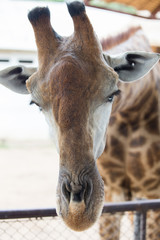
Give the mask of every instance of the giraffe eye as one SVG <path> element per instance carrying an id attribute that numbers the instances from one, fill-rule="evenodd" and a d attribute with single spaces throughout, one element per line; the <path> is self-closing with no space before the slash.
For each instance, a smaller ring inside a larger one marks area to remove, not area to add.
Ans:
<path id="1" fill-rule="evenodd" d="M 112 96 L 108 97 L 107 102 L 111 102 L 110 103 L 113 101 L 114 95 L 110 95 Z"/>
<path id="2" fill-rule="evenodd" d="M 107 99 L 107 102 L 112 103 L 114 98 L 114 96 L 118 96 L 119 95 L 121 91 L 119 90 L 115 91 L 113 94 L 112 92 L 112 96 L 111 94 Z"/>

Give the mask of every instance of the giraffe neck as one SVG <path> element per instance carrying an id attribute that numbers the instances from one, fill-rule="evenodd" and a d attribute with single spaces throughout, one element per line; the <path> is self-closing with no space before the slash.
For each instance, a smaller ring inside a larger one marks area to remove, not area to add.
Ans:
<path id="1" fill-rule="evenodd" d="M 159 75 L 160 69 L 160 62 L 154 69 L 141 80 L 133 83 L 124 84 L 121 82 L 119 83 L 119 87 L 122 93 L 114 102 L 112 112 L 112 117 L 115 112 L 123 112 L 124 114 L 129 110 L 130 112 L 134 110 L 138 115 L 138 112 L 142 114 L 144 110 L 144 106 L 148 107 L 149 104 L 153 109 L 152 103 L 157 106 L 154 111 L 160 112 L 160 79 Z M 116 37 L 107 40 L 102 42 L 103 49 L 107 51 L 108 54 L 116 54 L 127 51 L 146 51 L 150 52 L 151 51 L 150 45 L 141 28 L 137 27 L 138 28 L 132 28 L 126 32 L 121 34 Z M 159 117 L 159 130 L 160 128 L 160 115 Z M 153 110 L 150 109 L 150 111 L 153 116 Z"/>
<path id="2" fill-rule="evenodd" d="M 144 106 L 146 106 L 151 103 L 154 98 L 156 100 L 155 101 L 159 102 L 159 96 L 158 92 L 159 92 L 160 79 L 158 79 L 158 74 L 156 78 L 155 73 L 155 69 L 154 71 L 152 70 L 149 74 L 139 81 L 137 81 L 133 83 L 123 84 L 125 83 L 119 83 L 119 89 L 121 90 L 121 94 L 115 101 L 113 105 L 112 114 L 116 112 L 117 110 L 118 112 L 125 111 L 138 111 L 142 113 L 144 108 Z"/>
<path id="3" fill-rule="evenodd" d="M 122 200 L 122 195 L 126 199 L 133 199 L 136 197 L 155 198 L 159 196 L 156 188 L 160 169 L 159 163 L 160 155 L 160 114 L 160 74 L 159 76 L 160 69 L 160 65 L 157 65 L 151 72 L 142 79 L 134 83 L 126 84 L 120 83 L 119 88 L 123 93 L 116 97 L 113 106 L 109 126 L 107 130 L 107 140 L 105 150 L 98 162 L 100 171 L 105 183 L 106 193 L 106 201 L 114 201 L 115 199 L 114 195 L 118 197 Z M 131 38 L 117 46 L 109 50 L 113 54 L 117 52 L 132 50 L 151 51 L 149 45 L 142 32 L 139 29 Z"/>

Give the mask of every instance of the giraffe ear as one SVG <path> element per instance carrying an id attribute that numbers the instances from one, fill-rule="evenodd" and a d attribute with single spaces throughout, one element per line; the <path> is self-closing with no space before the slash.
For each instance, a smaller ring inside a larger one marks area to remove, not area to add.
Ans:
<path id="1" fill-rule="evenodd" d="M 29 68 L 22 66 L 13 66 L 0 71 L 0 84 L 1 84 L 13 91 L 22 94 L 29 94 L 29 93 L 26 87 L 26 82 L 29 77 L 36 71 L 36 68 Z"/>
<path id="2" fill-rule="evenodd" d="M 147 74 L 159 60 L 160 58 L 160 54 L 156 53 L 142 52 L 133 51 L 131 52 L 126 52 L 118 55 L 114 55 L 110 56 L 106 54 L 104 54 L 104 58 L 108 65 L 110 66 L 118 73 L 120 81 L 129 82 L 137 80 Z"/>

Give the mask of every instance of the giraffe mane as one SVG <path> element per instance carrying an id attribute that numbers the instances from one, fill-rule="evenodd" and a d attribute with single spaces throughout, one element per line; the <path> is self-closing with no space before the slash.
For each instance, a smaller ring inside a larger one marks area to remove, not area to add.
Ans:
<path id="1" fill-rule="evenodd" d="M 101 40 L 101 44 L 104 51 L 106 51 L 113 48 L 114 47 L 124 42 L 125 41 L 126 41 L 139 30 L 141 29 L 143 29 L 139 26 L 135 27 L 132 27 L 128 29 L 128 30 L 118 34 L 119 35 L 113 36 L 109 36 L 111 37 L 104 38 Z"/>

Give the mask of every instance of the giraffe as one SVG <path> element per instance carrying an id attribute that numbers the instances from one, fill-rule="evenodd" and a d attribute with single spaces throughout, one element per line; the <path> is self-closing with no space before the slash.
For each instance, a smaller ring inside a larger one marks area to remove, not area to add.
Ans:
<path id="1" fill-rule="evenodd" d="M 3 70 L 5 74 L 0 74 L 0 83 L 13 90 L 18 92 L 30 94 L 33 102 L 41 108 L 51 129 L 55 144 L 60 157 L 59 163 L 60 169 L 57 190 L 57 211 L 67 225 L 75 231 L 82 231 L 93 225 L 101 213 L 104 201 L 104 184 L 97 168 L 96 161 L 103 152 L 105 147 L 106 137 L 106 131 L 108 124 L 114 97 L 120 93 L 118 86 L 119 80 L 125 83 L 135 81 L 147 74 L 160 58 L 159 54 L 153 53 L 133 51 L 114 56 L 104 55 L 102 49 L 101 45 L 86 14 L 85 7 L 82 2 L 76 1 L 67 4 L 68 10 L 73 21 L 74 27 L 74 33 L 68 37 L 63 37 L 56 33 L 53 29 L 50 22 L 50 13 L 48 8 L 42 8 L 38 7 L 30 11 L 28 17 L 32 25 L 34 31 L 38 52 L 38 70 L 32 74 L 33 68 L 30 72 L 31 76 L 28 79 L 29 70 L 19 66 L 12 67 L 8 70 Z"/>
<path id="2" fill-rule="evenodd" d="M 98 160 L 98 167 L 105 184 L 105 199 L 107 202 L 132 200 L 139 199 L 153 199 L 160 198 L 160 63 L 147 75 L 140 81 L 137 81 L 130 84 L 125 84 L 119 82 L 118 86 L 122 93 L 114 100 L 110 120 L 107 131 L 107 139 L 105 149 L 103 153 Z M 113 38 L 109 38 L 102 41 L 102 44 L 105 54 L 110 54 L 133 50 L 140 50 L 151 51 L 150 46 L 141 29 L 139 27 L 129 29 L 128 31 Z M 120 223 L 121 215 L 117 216 L 113 215 L 110 217 L 105 215 L 101 217 L 100 224 L 100 231 L 101 239 L 106 240 L 119 240 L 119 231 L 117 231 Z M 160 233 L 159 229 L 160 225 L 160 211 L 150 213 L 152 214 L 150 219 L 148 215 L 147 235 L 147 239 L 157 240 L 160 239 Z"/>

